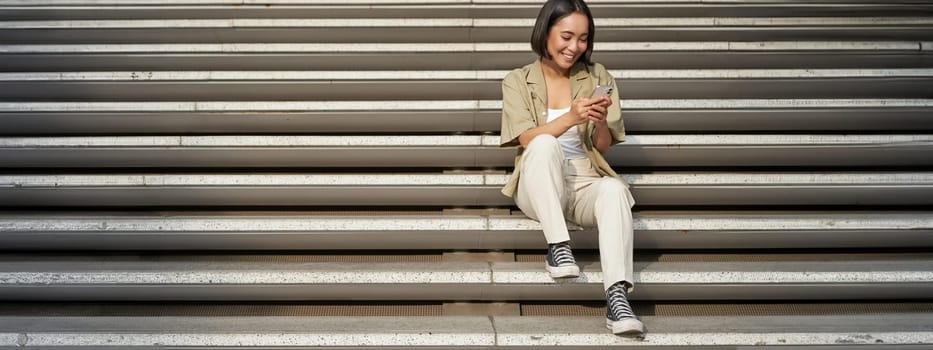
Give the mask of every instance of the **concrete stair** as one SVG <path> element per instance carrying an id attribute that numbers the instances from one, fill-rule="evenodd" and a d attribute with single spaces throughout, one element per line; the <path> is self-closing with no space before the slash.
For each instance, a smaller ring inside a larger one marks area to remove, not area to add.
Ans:
<path id="1" fill-rule="evenodd" d="M 282 212 L 202 211 L 115 212 L 8 211 L 0 217 L 0 246 L 10 250 L 82 250 L 135 251 L 149 249 L 180 251 L 286 250 L 291 249 L 324 250 L 401 250 L 462 251 L 471 249 L 500 250 L 540 249 L 540 227 L 537 222 L 508 211 L 483 214 L 460 210 L 443 212 L 368 212 L 360 211 L 345 213 L 302 211 Z M 933 229 L 933 219 L 925 212 L 882 211 L 878 212 L 782 211 L 643 211 L 636 212 L 634 225 L 636 246 L 642 249 L 667 250 L 696 249 L 728 249 L 875 248 L 925 248 L 933 244 L 929 237 Z M 595 230 L 570 225 L 574 246 L 581 249 L 597 249 L 597 238 Z"/>
<path id="2" fill-rule="evenodd" d="M 540 0 L 382 0 L 376 1 L 244 0 L 0 0 L 0 348 L 285 347 L 479 349 L 499 347 L 722 349 L 739 347 L 917 349 L 933 346 L 933 299 L 933 156 L 933 3 L 920 0 L 726 1 L 590 0 L 597 22 L 595 60 L 606 65 L 618 82 L 628 138 L 606 157 L 629 183 L 635 197 L 636 290 L 631 297 L 649 332 L 645 340 L 612 336 L 605 328 L 596 231 L 571 225 L 573 244 L 584 271 L 580 278 L 555 282 L 544 271 L 544 243 L 537 223 L 523 216 L 499 191 L 511 169 L 514 150 L 498 149 L 500 82 L 507 72 L 534 59 L 527 42 Z"/>
<path id="3" fill-rule="evenodd" d="M 343 261 L 346 257 L 330 257 L 336 262 L 304 262 L 303 256 L 201 256 L 197 255 L 148 257 L 144 256 L 11 256 L 5 258 L 0 275 L 0 295 L 3 299 L 78 301 L 233 300 L 365 300 L 384 301 L 433 300 L 516 301 L 539 300 L 605 300 L 599 263 L 581 259 L 581 277 L 556 282 L 544 270 L 544 258 L 537 262 L 450 262 L 424 257 L 428 262 L 405 262 Z M 639 290 L 632 300 L 758 300 L 779 298 L 783 300 L 894 299 L 926 299 L 933 290 L 929 281 L 933 276 L 933 256 L 927 254 L 890 256 L 873 254 L 822 255 L 812 254 L 807 256 L 646 256 L 635 261 L 635 283 Z"/>
<path id="4" fill-rule="evenodd" d="M 64 344 L 89 347 L 144 347 L 149 346 L 180 347 L 290 347 L 296 344 L 318 344 L 351 349 L 373 347 L 396 349 L 416 347 L 445 348 L 536 347 L 565 347 L 569 344 L 582 347 L 624 346 L 634 348 L 669 348 L 693 344 L 724 347 L 747 346 L 857 346 L 880 348 L 928 343 L 930 339 L 926 327 L 920 326 L 932 322 L 928 314 L 900 314 L 866 317 L 853 316 L 841 317 L 666 317 L 646 316 L 643 321 L 652 332 L 651 341 L 639 341 L 606 334 L 604 319 L 596 317 L 518 317 L 512 316 L 474 317 L 393 317 L 389 328 L 385 317 L 96 317 L 20 317 L 0 319 L 0 327 L 34 330 L 29 337 L 13 333 L 0 334 L 1 344 L 8 346 L 56 347 Z M 898 331 L 878 331 L 877 323 L 883 323 Z"/>
<path id="5" fill-rule="evenodd" d="M 514 161 L 515 150 L 499 148 L 499 136 L 446 135 L 442 136 L 382 136 L 377 138 L 366 136 L 126 136 L 104 137 L 10 137 L 0 140 L 0 166 L 9 168 L 166 167 L 204 168 L 292 167 L 339 168 L 366 164 L 372 167 L 407 167 L 442 168 L 509 167 Z M 704 135 L 633 135 L 605 155 L 611 165 L 622 167 L 736 167 L 740 166 L 785 167 L 801 166 L 822 167 L 861 166 L 933 166 L 933 135 L 826 135 L 779 135 L 708 134 Z M 856 156 L 850 151 L 854 148 L 862 149 Z"/>

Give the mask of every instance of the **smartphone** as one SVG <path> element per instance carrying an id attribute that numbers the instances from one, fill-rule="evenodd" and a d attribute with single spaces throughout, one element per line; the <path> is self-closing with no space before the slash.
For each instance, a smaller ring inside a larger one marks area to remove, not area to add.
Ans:
<path id="1" fill-rule="evenodd" d="M 612 91 L 612 86 L 608 85 L 597 85 L 593 92 L 593 93 L 590 98 L 601 97 L 609 97 Z"/>

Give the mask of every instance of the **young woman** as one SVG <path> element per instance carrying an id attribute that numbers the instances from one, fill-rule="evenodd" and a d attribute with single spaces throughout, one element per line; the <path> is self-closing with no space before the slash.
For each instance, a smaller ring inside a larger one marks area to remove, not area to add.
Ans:
<path id="1" fill-rule="evenodd" d="M 607 325 L 613 333 L 638 336 L 644 334 L 644 326 L 633 313 L 626 296 L 634 287 L 632 262 L 633 238 L 631 207 L 634 202 L 627 185 L 613 170 L 602 156 L 612 145 L 622 141 L 624 134 L 617 87 L 614 79 L 602 65 L 591 63 L 595 30 L 593 19 L 587 6 L 582 0 L 549 0 L 539 12 L 530 42 L 539 59 L 508 74 L 502 83 L 503 97 L 501 147 L 518 147 L 514 172 L 502 192 L 515 200 L 516 204 L 527 216 L 540 222 L 548 245 L 546 269 L 553 278 L 577 277 L 580 271 L 572 254 L 566 220 L 585 226 L 597 226 L 601 261 L 607 302 Z M 612 90 L 608 97 L 591 97 L 597 85 L 611 86 Z"/>

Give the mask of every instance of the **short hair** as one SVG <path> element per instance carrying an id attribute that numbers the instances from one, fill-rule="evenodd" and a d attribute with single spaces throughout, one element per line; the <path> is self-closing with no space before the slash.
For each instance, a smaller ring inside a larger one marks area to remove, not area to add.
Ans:
<path id="1" fill-rule="evenodd" d="M 551 27 L 560 19 L 575 12 L 581 13 L 587 17 L 588 21 L 588 27 L 587 48 L 578 60 L 582 60 L 588 64 L 592 64 L 591 57 L 595 40 L 595 27 L 593 18 L 589 9 L 583 0 L 548 0 L 541 9 L 538 15 L 530 40 L 533 51 L 537 53 L 539 57 L 552 59 L 547 51 L 547 40 Z"/>

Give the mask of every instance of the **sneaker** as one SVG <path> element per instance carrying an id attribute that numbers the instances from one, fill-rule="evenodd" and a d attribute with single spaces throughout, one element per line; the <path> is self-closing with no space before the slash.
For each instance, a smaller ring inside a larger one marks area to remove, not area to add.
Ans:
<path id="1" fill-rule="evenodd" d="M 627 294 L 624 282 L 618 282 L 610 287 L 607 291 L 607 327 L 611 330 L 613 334 L 635 337 L 643 337 L 645 332 L 644 324 L 636 318 L 627 299 Z"/>
<path id="2" fill-rule="evenodd" d="M 576 263 L 570 247 L 569 242 L 560 242 L 562 243 L 550 244 L 548 246 L 547 263 L 546 268 L 552 278 L 574 278 L 579 276 L 580 272 L 579 266 Z"/>

